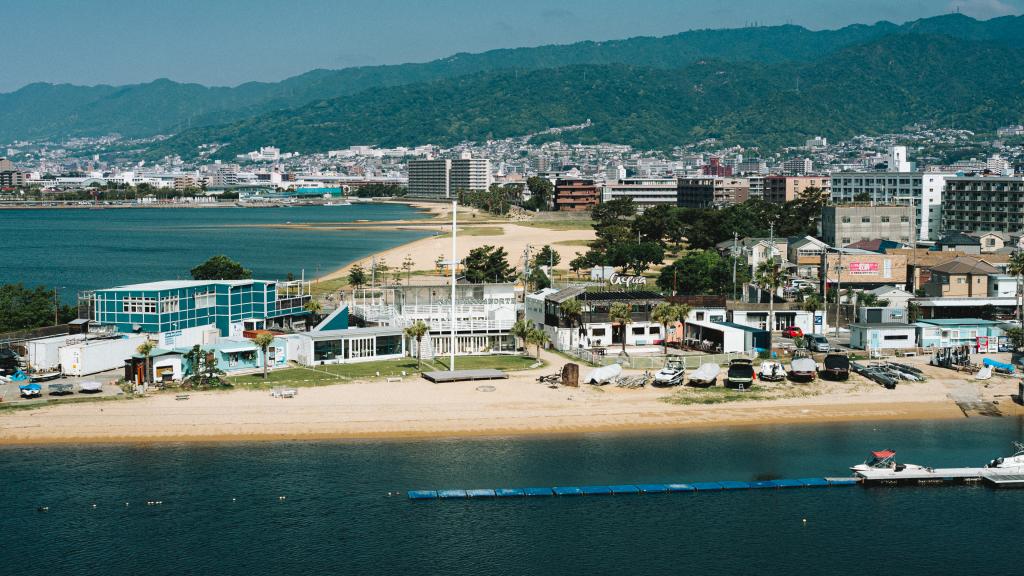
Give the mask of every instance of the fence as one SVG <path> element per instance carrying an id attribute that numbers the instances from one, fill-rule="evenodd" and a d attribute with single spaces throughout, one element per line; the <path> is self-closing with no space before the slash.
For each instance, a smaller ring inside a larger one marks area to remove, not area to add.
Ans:
<path id="1" fill-rule="evenodd" d="M 664 367 L 669 360 L 682 360 L 686 369 L 694 369 L 705 363 L 713 363 L 721 365 L 726 365 L 735 358 L 751 358 L 749 354 L 741 353 L 707 354 L 679 355 L 629 356 L 619 355 L 602 355 L 596 354 L 586 349 L 571 349 L 563 352 L 594 365 L 603 366 L 618 363 L 626 368 L 639 369 L 659 369 Z"/>

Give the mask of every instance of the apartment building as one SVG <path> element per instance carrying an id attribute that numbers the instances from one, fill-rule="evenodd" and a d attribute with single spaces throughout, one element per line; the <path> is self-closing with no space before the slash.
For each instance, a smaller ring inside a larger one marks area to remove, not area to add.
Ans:
<path id="1" fill-rule="evenodd" d="M 998 270 L 987 262 L 967 256 L 962 256 L 931 268 L 931 276 L 929 282 L 924 285 L 924 289 L 927 296 L 933 298 L 939 297 L 984 298 L 989 297 L 989 277 L 998 275 Z"/>
<path id="2" fill-rule="evenodd" d="M 822 240 L 831 246 L 842 247 L 863 240 L 886 239 L 908 244 L 914 236 L 913 207 L 908 205 L 882 205 L 848 204 L 827 206 L 822 209 Z"/>
<path id="3" fill-rule="evenodd" d="M 675 205 L 677 194 L 676 190 L 677 186 L 675 179 L 647 178 L 624 178 L 608 182 L 601 188 L 601 198 L 603 202 L 621 198 L 631 198 L 638 211 L 642 211 L 647 208 L 658 205 Z"/>
<path id="4" fill-rule="evenodd" d="M 601 194 L 593 179 L 558 179 L 555 184 L 554 197 L 555 209 L 559 211 L 588 211 L 598 204 Z"/>
<path id="5" fill-rule="evenodd" d="M 828 176 L 815 175 L 803 176 L 786 176 L 774 175 L 764 177 L 762 194 L 765 201 L 779 204 L 795 200 L 802 192 L 808 189 L 821 189 L 828 193 L 831 193 L 830 180 Z"/>
<path id="6" fill-rule="evenodd" d="M 988 231 L 1014 233 L 1024 232 L 1024 177 L 992 177 L 973 176 L 947 178 L 943 206 L 942 221 L 944 230 L 966 232 L 984 232 Z"/>
<path id="7" fill-rule="evenodd" d="M 749 197 L 749 180 L 744 178 L 704 176 L 693 178 L 679 178 L 677 182 L 677 206 L 689 208 L 704 208 L 729 205 L 745 202 Z"/>
<path id="8" fill-rule="evenodd" d="M 954 175 L 945 173 L 895 172 L 842 172 L 831 174 L 830 185 L 832 201 L 837 204 L 865 201 L 877 204 L 904 205 L 914 206 L 915 226 L 918 240 L 937 240 L 941 235 L 941 217 L 943 209 L 943 193 L 947 179 Z"/>
<path id="9" fill-rule="evenodd" d="M 808 158 L 797 158 L 784 161 L 782 165 L 782 169 L 785 174 L 792 175 L 804 175 L 813 173 L 813 161 Z"/>
<path id="10" fill-rule="evenodd" d="M 408 173 L 407 196 L 421 198 L 446 199 L 451 197 L 450 176 L 452 159 L 419 159 L 410 161 L 408 165 Z"/>
<path id="11" fill-rule="evenodd" d="M 464 153 L 460 158 L 451 160 L 450 182 L 449 187 L 451 191 L 456 192 L 461 190 L 472 191 L 488 190 L 492 183 L 491 164 L 489 159 L 481 158 L 472 158 L 468 153 Z"/>

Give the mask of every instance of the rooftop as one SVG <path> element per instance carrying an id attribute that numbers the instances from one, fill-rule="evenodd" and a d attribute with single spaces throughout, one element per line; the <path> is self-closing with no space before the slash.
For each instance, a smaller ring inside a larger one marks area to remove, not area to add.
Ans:
<path id="1" fill-rule="evenodd" d="M 938 326 L 990 326 L 1002 324 L 1002 322 L 973 318 L 958 318 L 954 319 L 929 319 L 919 320 L 917 324 L 926 324 Z"/>
<path id="2" fill-rule="evenodd" d="M 135 284 L 118 286 L 106 290 L 146 290 L 151 291 L 166 290 L 195 287 L 214 285 L 219 285 L 236 286 L 249 285 L 255 282 L 260 282 L 259 280 L 248 279 L 244 280 L 169 280 Z M 275 281 L 261 281 L 264 282 L 272 283 Z"/>
<path id="3" fill-rule="evenodd" d="M 982 260 L 966 256 L 962 256 L 932 267 L 932 271 L 947 274 L 973 274 L 980 275 L 997 274 L 998 270 L 993 266 Z"/>

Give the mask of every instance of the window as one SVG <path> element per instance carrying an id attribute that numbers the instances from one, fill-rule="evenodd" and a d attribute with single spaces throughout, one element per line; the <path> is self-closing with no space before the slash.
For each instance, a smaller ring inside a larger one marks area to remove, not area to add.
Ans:
<path id="1" fill-rule="evenodd" d="M 849 237 L 843 237 L 841 240 L 842 244 L 847 244 L 851 243 L 851 238 Z"/>
<path id="2" fill-rule="evenodd" d="M 851 222 L 851 218 L 848 216 L 844 216 L 841 218 L 841 222 L 844 223 L 849 223 Z"/>
<path id="3" fill-rule="evenodd" d="M 196 293 L 194 297 L 195 299 L 195 308 L 198 309 L 210 308 L 216 306 L 216 294 L 213 292 L 209 292 L 205 293 Z"/>
<path id="4" fill-rule="evenodd" d="M 888 341 L 896 341 L 900 340 L 905 341 L 909 339 L 909 336 L 906 334 L 895 334 L 891 335 L 884 335 L 883 340 Z"/>
<path id="5" fill-rule="evenodd" d="M 958 276 L 957 279 L 957 284 L 964 284 L 966 283 L 966 279 L 962 276 Z"/>
<path id="6" fill-rule="evenodd" d="M 869 216 L 862 216 L 861 221 L 863 223 L 870 223 L 871 221 L 871 217 Z"/>
<path id="7" fill-rule="evenodd" d="M 631 331 L 633 335 L 644 335 L 646 330 L 642 327 L 633 327 Z"/>
<path id="8" fill-rule="evenodd" d="M 696 320 L 699 321 L 703 321 L 705 318 L 705 312 L 701 311 L 697 311 L 699 312 L 696 312 Z"/>
<path id="9" fill-rule="evenodd" d="M 651 326 L 648 333 L 652 335 L 660 335 L 661 331 L 659 326 Z"/>
<path id="10" fill-rule="evenodd" d="M 908 223 L 909 221 L 909 217 L 907 216 L 901 216 L 900 221 L 902 223 Z"/>
<path id="11" fill-rule="evenodd" d="M 180 308 L 180 304 L 178 296 L 162 297 L 160 303 L 160 313 L 168 313 L 179 312 Z"/>
<path id="12" fill-rule="evenodd" d="M 314 360 L 317 361 L 331 360 L 342 356 L 342 340 L 331 340 L 329 341 L 314 341 Z"/>
<path id="13" fill-rule="evenodd" d="M 596 328 L 591 330 L 591 335 L 596 337 L 597 336 L 605 336 L 606 334 L 606 329 L 604 328 Z"/>
<path id="14" fill-rule="evenodd" d="M 881 216 L 881 222 L 884 223 L 889 223 L 890 221 L 890 217 L 888 216 Z"/>
<path id="15" fill-rule="evenodd" d="M 122 300 L 122 311 L 126 313 L 156 313 L 157 309 L 156 298 L 136 297 L 124 297 Z"/>
<path id="16" fill-rule="evenodd" d="M 402 354 L 402 335 L 388 335 L 386 336 L 378 336 L 376 339 L 376 355 L 380 356 L 387 355 Z"/>

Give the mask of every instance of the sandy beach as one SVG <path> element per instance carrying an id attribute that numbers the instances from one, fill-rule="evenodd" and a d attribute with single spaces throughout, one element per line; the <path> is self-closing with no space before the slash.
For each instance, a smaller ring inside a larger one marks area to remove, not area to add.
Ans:
<path id="1" fill-rule="evenodd" d="M 412 376 L 401 382 L 364 381 L 313 388 L 301 388 L 294 399 L 275 399 L 266 391 L 193 392 L 189 400 L 177 400 L 172 392 L 137 399 L 60 405 L 0 414 L 0 444 L 111 442 L 253 441 L 262 440 L 387 438 L 578 433 L 657 430 L 696 427 L 965 418 L 953 398 L 967 396 L 995 402 L 1004 415 L 1024 414 L 1007 396 L 1016 390 L 1015 381 L 1009 378 L 976 383 L 943 368 L 928 369 L 935 375 L 924 383 L 904 384 L 891 391 L 855 377 L 846 383 L 820 383 L 806 389 L 814 395 L 716 404 L 672 404 L 662 399 L 679 391 L 653 388 L 633 390 L 610 387 L 550 388 L 535 381 L 536 375 L 554 371 L 550 368 L 514 373 L 509 380 L 436 384 Z M 482 386 L 494 386 L 494 391 L 477 390 Z"/>

